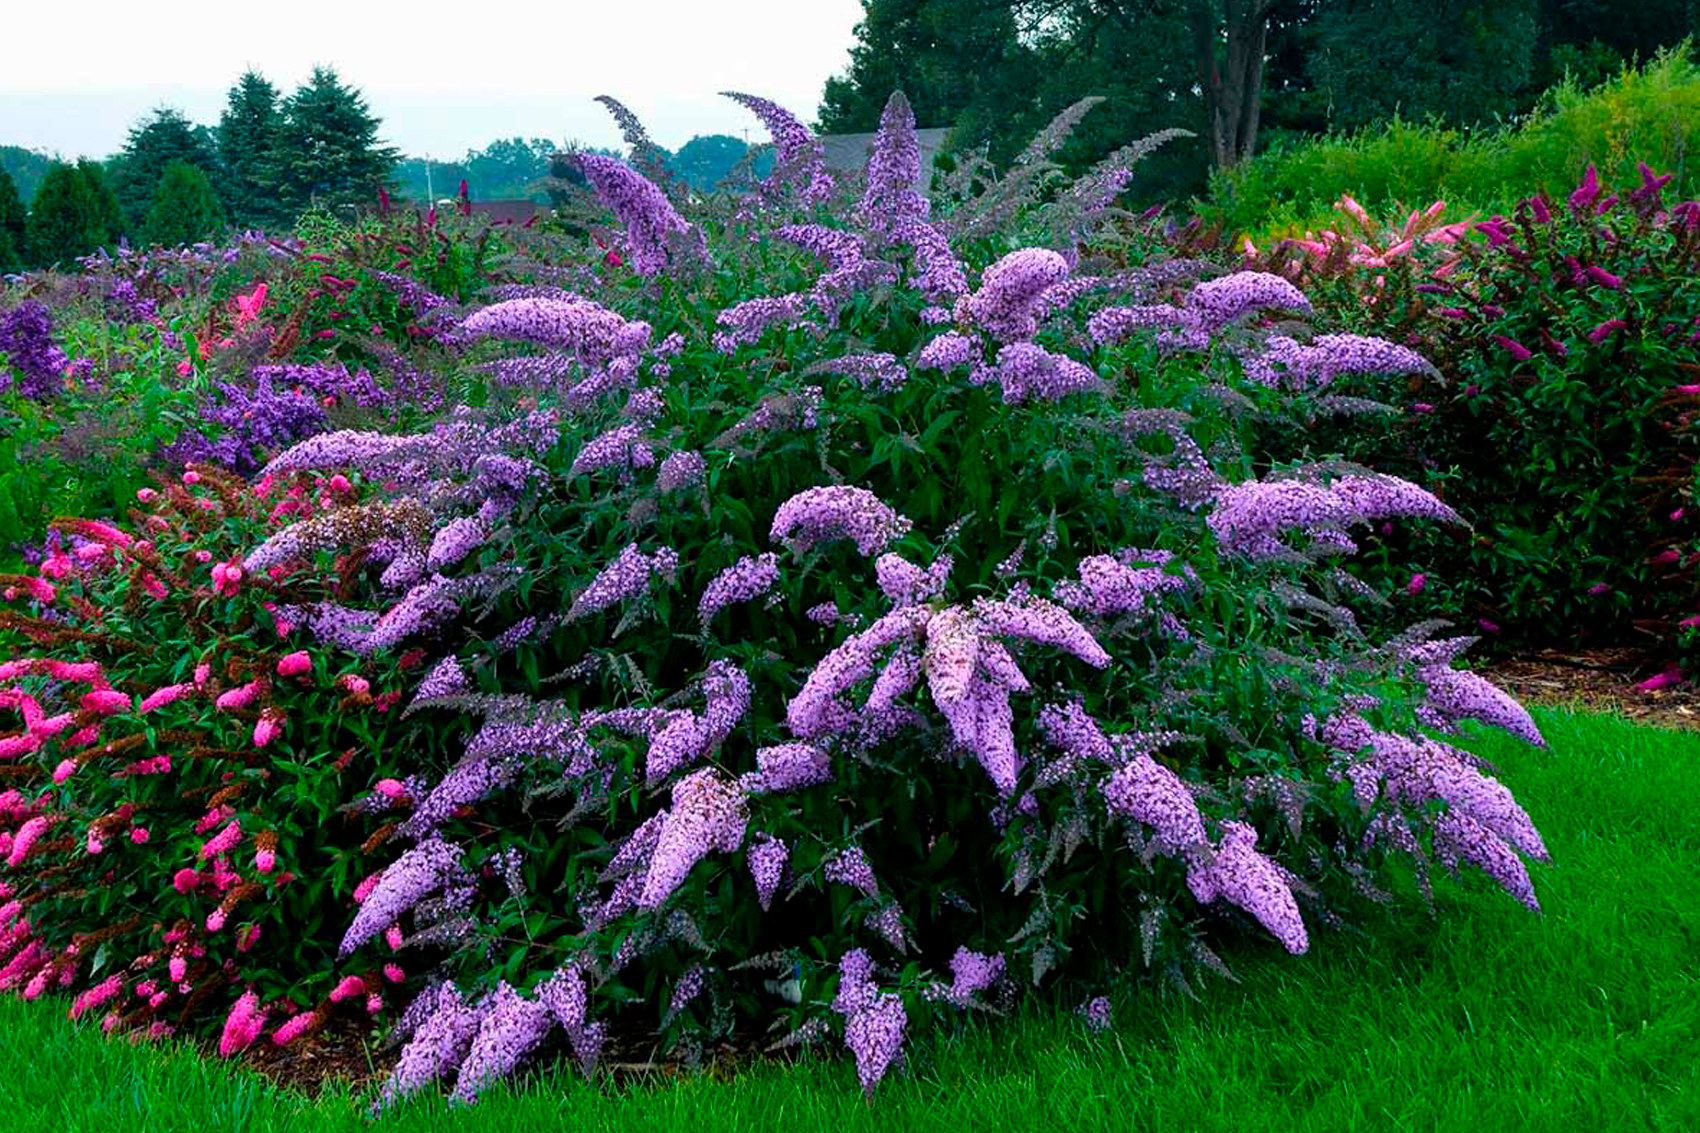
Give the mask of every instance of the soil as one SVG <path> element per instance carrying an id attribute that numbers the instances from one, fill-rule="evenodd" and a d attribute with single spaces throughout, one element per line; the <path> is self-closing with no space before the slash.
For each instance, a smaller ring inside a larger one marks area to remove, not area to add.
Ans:
<path id="1" fill-rule="evenodd" d="M 1634 687 L 1662 670 L 1640 650 L 1621 648 L 1578 652 L 1548 651 L 1486 661 L 1478 671 L 1528 704 L 1580 707 L 1617 713 L 1642 724 L 1683 729 L 1700 729 L 1700 687 L 1682 685 L 1646 692 Z"/>

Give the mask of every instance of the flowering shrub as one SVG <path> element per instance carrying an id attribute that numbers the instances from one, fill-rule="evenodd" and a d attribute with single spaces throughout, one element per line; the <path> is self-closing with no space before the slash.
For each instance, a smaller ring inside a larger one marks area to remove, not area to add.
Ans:
<path id="1" fill-rule="evenodd" d="M 339 572 L 245 571 L 239 550 L 290 519 L 358 521 L 360 489 L 341 478 L 273 477 L 252 488 L 207 466 L 193 466 L 180 479 L 142 490 L 131 523 L 59 520 L 47 559 L 31 575 L 0 578 L 0 781 L 0 986 L 32 998 L 54 988 L 80 988 L 69 1013 L 99 1017 L 104 1027 L 160 1034 L 226 1016 L 219 1050 L 227 1056 L 253 1043 L 263 1025 L 328 1019 L 350 974 L 333 968 L 334 942 L 319 927 L 351 898 L 370 824 L 341 806 L 359 786 L 407 773 L 403 752 L 428 753 L 433 741 L 398 722 L 408 658 L 361 658 L 312 644 L 285 611 L 289 604 L 330 595 L 358 583 L 359 563 L 346 561 Z M 378 1014 L 402 969 L 378 963 L 355 980 L 363 990 L 352 1011 Z"/>
<path id="2" fill-rule="evenodd" d="M 418 994 L 395 1031 L 405 1044 L 381 1104 L 450 1077 L 463 1102 L 558 1037 L 587 1070 L 618 1028 L 660 1029 L 683 1055 L 734 1032 L 790 1045 L 841 1032 L 870 1094 L 923 1024 L 1000 1004 L 1021 985 L 1066 980 L 1090 990 L 1130 965 L 1188 984 L 1239 929 L 1303 953 L 1407 868 L 1426 894 L 1431 865 L 1475 867 L 1531 908 L 1538 902 L 1523 860 L 1547 857 L 1538 832 L 1504 786 L 1446 737 L 1472 719 L 1541 742 L 1529 716 L 1503 692 L 1453 664 L 1471 639 L 1434 637 L 1432 624 L 1376 641 L 1358 623 L 1377 596 L 1339 565 L 1375 523 L 1458 523 L 1454 509 L 1414 483 L 1339 463 L 1250 467 L 1254 420 L 1347 375 L 1428 372 L 1424 359 L 1397 343 L 1347 334 L 1304 343 L 1254 322 L 1311 303 L 1285 278 L 1246 272 L 1182 289 L 1165 271 L 1099 272 L 1074 223 L 1055 224 L 1061 247 L 959 248 L 909 185 L 913 121 L 894 97 L 863 183 L 834 184 L 803 128 L 773 104 L 740 96 L 775 132 L 781 160 L 735 213 L 687 214 L 632 169 L 591 165 L 625 272 L 592 244 L 584 289 L 516 288 L 460 320 L 450 336 L 473 367 L 523 389 L 535 408 L 506 426 L 458 414 L 430 434 L 326 433 L 290 447 L 265 470 L 386 483 L 393 494 L 356 524 L 314 515 L 268 537 L 242 559 L 243 578 L 281 566 L 316 577 L 350 554 L 384 567 L 363 608 L 336 596 L 278 606 L 323 646 L 372 658 L 415 647 L 429 660 L 404 712 L 433 733 L 470 720 L 471 736 L 450 765 L 410 751 L 407 778 L 377 780 L 362 803 L 399 823 L 336 946 L 351 979 L 398 955 Z M 237 1002 L 226 1034 L 252 1035 L 264 997 Z"/>
<path id="3" fill-rule="evenodd" d="M 1643 166 L 1639 183 L 1611 193 L 1590 171 L 1565 201 L 1527 198 L 1509 218 L 1497 216 L 1474 224 L 1474 238 L 1391 267 L 1349 270 L 1311 291 L 1323 309 L 1412 347 L 1438 367 L 1391 392 L 1383 382 L 1338 393 L 1367 392 L 1396 403 L 1395 412 L 1341 429 L 1271 430 L 1263 444 L 1279 458 L 1310 451 L 1334 452 L 1406 476 L 1433 489 L 1474 526 L 1473 535 L 1399 530 L 1374 549 L 1389 564 L 1383 582 L 1399 584 L 1422 571 L 1411 605 L 1438 612 L 1461 611 L 1520 640 L 1559 644 L 1624 641 L 1633 625 L 1671 635 L 1700 599 L 1689 561 L 1695 444 L 1688 424 L 1700 386 L 1700 305 L 1690 285 L 1700 253 L 1700 204 L 1665 204 L 1666 178 Z"/>

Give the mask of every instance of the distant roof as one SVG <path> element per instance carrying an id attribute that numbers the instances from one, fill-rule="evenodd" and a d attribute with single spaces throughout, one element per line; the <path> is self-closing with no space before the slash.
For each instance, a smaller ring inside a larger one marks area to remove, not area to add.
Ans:
<path id="1" fill-rule="evenodd" d="M 475 200 L 471 202 L 471 212 L 475 215 L 488 216 L 493 223 L 522 223 L 530 219 L 541 210 L 535 201 L 525 198 L 513 199 Z"/>
<path id="2" fill-rule="evenodd" d="M 864 169 L 877 137 L 877 133 L 823 135 L 818 138 L 824 149 L 826 163 L 829 168 L 844 171 L 860 171 Z M 920 170 L 914 189 L 925 193 L 929 184 L 933 162 L 949 132 L 949 128 L 916 129 L 920 153 Z"/>

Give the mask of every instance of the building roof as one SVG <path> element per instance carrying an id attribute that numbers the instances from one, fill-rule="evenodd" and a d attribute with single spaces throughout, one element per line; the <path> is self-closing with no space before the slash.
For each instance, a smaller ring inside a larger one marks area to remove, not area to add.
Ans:
<path id="1" fill-rule="evenodd" d="M 826 165 L 831 169 L 849 172 L 860 172 L 864 169 L 878 134 L 867 133 L 824 135 L 818 137 L 824 151 Z M 919 174 L 914 185 L 915 190 L 924 193 L 929 186 L 933 162 L 949 132 L 948 128 L 916 129 L 920 153 Z"/>
<path id="2" fill-rule="evenodd" d="M 486 216 L 494 223 L 524 223 L 539 213 L 541 207 L 529 198 L 512 199 L 476 200 L 471 202 L 471 214 Z"/>

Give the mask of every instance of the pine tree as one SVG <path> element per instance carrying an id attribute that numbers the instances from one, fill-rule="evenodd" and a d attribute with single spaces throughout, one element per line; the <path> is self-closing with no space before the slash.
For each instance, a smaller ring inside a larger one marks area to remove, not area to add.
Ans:
<path id="1" fill-rule="evenodd" d="M 89 235 L 94 248 L 114 248 L 124 236 L 125 228 L 121 203 L 112 185 L 112 181 L 101 162 L 85 158 L 78 161 L 76 170 L 87 191 L 91 209 Z"/>
<path id="2" fill-rule="evenodd" d="M 32 200 L 26 228 L 28 259 L 35 265 L 48 266 L 88 254 L 100 246 L 103 233 L 101 209 L 88 179 L 78 167 L 62 162 L 54 162 Z"/>
<path id="3" fill-rule="evenodd" d="M 170 163 L 164 171 L 144 222 L 141 235 L 147 243 L 173 246 L 190 244 L 219 235 L 225 227 L 224 213 L 209 178 L 201 169 L 179 159 Z"/>
<path id="4" fill-rule="evenodd" d="M 27 212 L 12 179 L 4 170 L 0 168 L 0 272 L 15 272 L 22 266 Z"/>
<path id="5" fill-rule="evenodd" d="M 166 166 L 176 159 L 186 161 L 211 174 L 218 168 L 214 148 L 204 127 L 198 127 L 179 111 L 169 107 L 161 107 L 150 117 L 130 130 L 126 145 L 114 161 L 112 182 L 120 204 L 125 231 L 134 233 L 140 230 Z"/>
<path id="6" fill-rule="evenodd" d="M 377 144 L 378 122 L 357 90 L 344 85 L 330 67 L 315 67 L 311 78 L 284 102 L 271 180 L 280 204 L 296 213 L 314 203 L 327 206 L 373 202 L 379 187 L 388 185 L 397 159 L 397 150 Z"/>
<path id="7" fill-rule="evenodd" d="M 270 184 L 281 120 L 277 88 L 256 72 L 248 70 L 230 90 L 216 132 L 223 198 L 234 222 L 243 228 L 286 225 L 287 219 Z"/>

